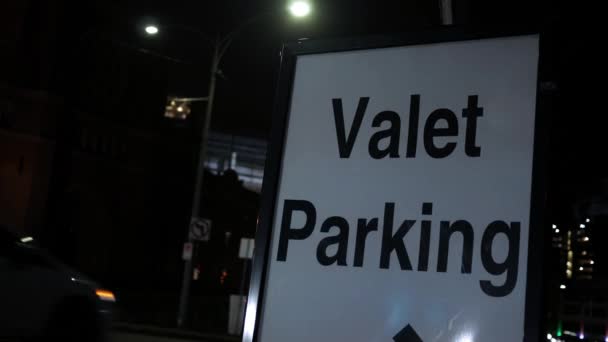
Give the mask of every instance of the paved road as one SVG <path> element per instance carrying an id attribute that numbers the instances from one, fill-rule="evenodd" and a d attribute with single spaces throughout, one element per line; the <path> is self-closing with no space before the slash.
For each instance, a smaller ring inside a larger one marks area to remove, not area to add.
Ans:
<path id="1" fill-rule="evenodd" d="M 151 328 L 143 330 L 144 329 L 126 329 L 115 329 L 109 333 L 108 342 L 241 342 L 240 338 L 236 336 L 226 336 L 212 335 L 193 333 L 184 333 L 174 329 L 165 329 Z"/>
<path id="2" fill-rule="evenodd" d="M 123 332 L 112 332 L 108 342 L 195 342 L 206 342 L 208 341 L 199 340 L 176 338 L 153 336 L 148 335 L 131 333 Z"/>

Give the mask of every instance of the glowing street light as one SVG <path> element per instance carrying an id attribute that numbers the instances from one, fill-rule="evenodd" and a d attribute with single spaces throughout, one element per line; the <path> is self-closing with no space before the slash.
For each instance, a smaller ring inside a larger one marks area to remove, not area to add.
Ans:
<path id="1" fill-rule="evenodd" d="M 154 25 L 149 25 L 145 27 L 145 32 L 149 35 L 156 35 L 159 31 L 158 27 Z"/>
<path id="2" fill-rule="evenodd" d="M 290 12 L 294 17 L 301 18 L 305 17 L 309 15 L 311 11 L 311 5 L 308 1 L 302 0 L 297 0 L 292 2 L 289 6 L 289 10 Z"/>

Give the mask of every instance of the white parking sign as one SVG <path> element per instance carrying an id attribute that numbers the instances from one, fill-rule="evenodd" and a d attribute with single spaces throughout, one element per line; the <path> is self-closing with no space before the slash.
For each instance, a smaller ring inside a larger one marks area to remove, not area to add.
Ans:
<path id="1" fill-rule="evenodd" d="M 324 341 L 471 342 L 534 340 L 536 322 L 529 284 L 532 190 L 535 141 L 537 71 L 539 42 L 536 34 L 507 37 L 457 40 L 381 48 L 338 48 L 333 51 L 312 51 L 299 47 L 290 52 L 289 68 L 283 70 L 283 82 L 290 90 L 285 98 L 273 154 L 277 167 L 267 172 L 274 180 L 265 179 L 264 202 L 261 230 L 268 248 L 256 248 L 256 266 L 245 325 L 244 341 L 274 342 Z"/>

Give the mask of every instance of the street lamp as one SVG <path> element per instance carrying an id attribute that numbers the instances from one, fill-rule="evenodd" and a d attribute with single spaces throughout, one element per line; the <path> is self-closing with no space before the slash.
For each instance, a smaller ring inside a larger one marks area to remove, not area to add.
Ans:
<path id="1" fill-rule="evenodd" d="M 158 27 L 154 25 L 149 25 L 145 27 L 145 32 L 149 35 L 156 35 L 159 31 Z"/>
<path id="2" fill-rule="evenodd" d="M 192 28 L 181 26 L 162 27 L 164 28 L 175 29 L 189 32 L 198 36 L 211 47 L 212 53 L 208 91 L 208 96 L 202 99 L 206 103 L 206 107 L 198 156 L 197 170 L 191 210 L 191 224 L 200 218 L 200 209 L 202 201 L 202 191 L 204 172 L 204 163 L 206 159 L 207 151 L 208 139 L 215 95 L 217 76 L 221 74 L 220 68 L 220 64 L 225 53 L 232 42 L 235 35 L 239 33 L 243 26 L 250 24 L 257 16 L 242 24 L 230 33 L 223 37 L 218 34 L 214 37 L 210 37 L 205 33 Z M 178 327 L 183 327 L 185 321 L 190 293 L 191 278 L 193 271 L 193 262 L 191 258 L 184 261 L 184 270 L 182 278 L 182 285 L 180 295 L 177 322 Z M 165 111 L 165 117 L 174 118 L 185 119 L 189 113 L 185 113 L 186 107 L 183 103 L 180 106 L 178 99 L 174 98 L 169 98 Z M 145 32 L 149 35 L 156 35 L 159 31 L 159 27 L 152 25 L 145 26 Z M 192 239 L 190 235 L 190 224 L 186 232 L 186 243 L 192 243 Z"/>
<path id="3" fill-rule="evenodd" d="M 289 6 L 289 10 L 293 17 L 302 18 L 307 16 L 310 14 L 311 10 L 311 5 L 309 1 L 301 0 L 294 0 Z"/>

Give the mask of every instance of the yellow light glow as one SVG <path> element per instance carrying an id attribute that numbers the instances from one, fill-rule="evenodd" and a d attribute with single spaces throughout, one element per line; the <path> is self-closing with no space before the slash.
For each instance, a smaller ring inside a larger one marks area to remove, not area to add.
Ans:
<path id="1" fill-rule="evenodd" d="M 98 289 L 96 290 L 96 294 L 102 301 L 116 302 L 115 296 L 114 295 L 111 291 L 103 289 Z"/>

